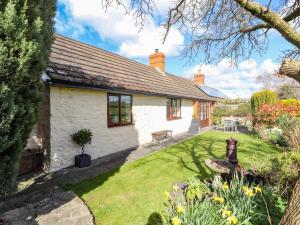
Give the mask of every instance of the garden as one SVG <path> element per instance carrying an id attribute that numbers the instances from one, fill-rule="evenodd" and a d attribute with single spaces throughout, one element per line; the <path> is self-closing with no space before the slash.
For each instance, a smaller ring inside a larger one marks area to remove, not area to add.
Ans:
<path id="1" fill-rule="evenodd" d="M 83 199 L 95 217 L 96 224 L 145 224 L 152 225 L 225 224 L 251 224 L 255 225 L 266 224 L 279 224 L 292 194 L 293 189 L 299 176 L 300 166 L 299 142 L 300 138 L 300 124 L 299 120 L 300 104 L 296 99 L 278 100 L 276 94 L 270 91 L 263 91 L 254 94 L 250 100 L 251 108 L 247 108 L 243 102 L 242 108 L 252 111 L 247 116 L 248 124 L 248 134 L 236 133 L 225 133 L 221 131 L 210 131 L 164 149 L 133 162 L 126 163 L 121 167 L 91 179 L 75 184 L 65 186 L 66 189 L 70 189 Z M 225 178 L 217 173 L 213 173 L 205 164 L 205 160 L 213 158 L 224 159 L 226 152 L 226 141 L 229 137 L 238 140 L 237 148 L 239 164 L 231 175 Z M 260 179 L 248 179 L 249 174 Z"/>
<path id="2" fill-rule="evenodd" d="M 166 148 L 136 161 L 128 163 L 117 169 L 74 185 L 70 185 L 65 188 L 72 190 L 85 201 L 95 217 L 96 224 L 111 224 L 115 225 L 120 224 L 159 224 L 156 220 L 157 215 L 163 215 L 166 208 L 164 204 L 168 203 L 168 198 L 164 192 L 172 192 L 172 186 L 177 182 L 182 182 L 195 179 L 195 182 L 202 182 L 204 178 L 211 177 L 212 173 L 204 163 L 205 160 L 211 158 L 225 158 L 226 148 L 225 140 L 231 137 L 239 140 L 238 149 L 238 155 L 239 163 L 246 168 L 250 168 L 253 166 L 252 162 L 256 162 L 255 165 L 263 164 L 267 166 L 271 166 L 268 159 L 280 155 L 282 151 L 279 147 L 270 143 L 261 140 L 254 136 L 236 133 L 225 133 L 218 131 L 209 131 L 205 133 L 175 145 Z M 182 220 L 182 224 L 186 224 Z"/>

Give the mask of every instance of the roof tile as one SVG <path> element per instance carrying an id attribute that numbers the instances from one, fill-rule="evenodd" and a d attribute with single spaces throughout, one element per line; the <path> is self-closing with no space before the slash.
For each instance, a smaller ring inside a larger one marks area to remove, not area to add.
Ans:
<path id="1" fill-rule="evenodd" d="M 156 68 L 134 61 L 113 53 L 85 44 L 59 35 L 55 35 L 55 40 L 52 46 L 52 50 L 49 67 L 46 72 L 51 78 L 54 83 L 70 84 L 97 88 L 126 90 L 141 93 L 146 93 L 155 95 L 170 96 L 197 99 L 214 100 L 216 99 L 207 95 L 195 85 L 193 81 L 191 80 L 168 73 L 161 73 Z"/>

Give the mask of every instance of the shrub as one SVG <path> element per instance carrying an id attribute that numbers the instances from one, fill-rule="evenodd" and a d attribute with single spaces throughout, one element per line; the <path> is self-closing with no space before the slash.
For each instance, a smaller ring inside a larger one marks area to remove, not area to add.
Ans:
<path id="1" fill-rule="evenodd" d="M 277 101 L 277 97 L 275 92 L 268 90 L 262 90 L 264 91 L 257 92 L 253 94 L 250 100 L 251 104 L 251 110 L 252 114 L 256 114 L 256 113 L 261 105 L 264 104 L 275 104 Z"/>
<path id="2" fill-rule="evenodd" d="M 276 123 L 277 119 L 281 116 L 285 114 L 292 116 L 296 116 L 294 117 L 300 116 L 300 102 L 296 100 L 292 99 L 288 99 L 290 100 L 282 100 L 278 102 L 275 104 L 261 104 L 255 115 L 253 115 L 253 121 L 255 122 L 255 126 L 260 126 L 273 127 Z"/>
<path id="3" fill-rule="evenodd" d="M 287 142 L 287 145 L 292 149 L 300 150 L 300 118 L 286 114 L 282 114 L 277 120 L 277 123 L 280 128 L 282 129 L 284 138 Z"/>
<path id="4" fill-rule="evenodd" d="M 261 138 L 264 140 L 270 141 L 270 142 L 274 144 L 278 144 L 279 146 L 286 147 L 288 146 L 287 141 L 284 136 L 282 130 L 276 127 L 272 128 L 258 127 L 260 128 L 256 128 L 256 131 L 260 138 Z"/>
<path id="5" fill-rule="evenodd" d="M 236 175 L 229 184 L 223 182 L 220 176 L 215 176 L 211 185 L 199 181 L 189 182 L 189 186 L 185 190 L 183 195 L 173 195 L 168 194 L 168 201 L 166 211 L 163 220 L 163 225 L 188 225 L 192 224 L 219 225 L 235 224 L 262 225 L 268 224 L 271 219 L 274 224 L 278 223 L 284 211 L 284 207 L 279 207 L 282 200 L 281 198 L 275 195 L 274 189 L 267 187 L 254 186 L 247 184 Z M 187 193 L 194 193 L 187 198 Z"/>
<path id="6" fill-rule="evenodd" d="M 82 154 L 84 155 L 84 150 L 85 152 L 84 148 L 86 144 L 91 144 L 93 134 L 92 136 L 92 134 L 91 130 L 87 129 L 82 129 L 77 132 L 71 135 L 72 140 L 76 143 L 81 146 L 82 150 Z"/>
<path id="7" fill-rule="evenodd" d="M 288 152 L 285 152 L 275 157 L 271 158 L 271 162 L 270 166 L 266 167 L 258 167 L 257 172 L 265 177 L 270 183 L 278 188 L 282 193 L 284 195 L 288 197 L 290 196 L 300 174 L 300 151 L 292 151 Z"/>

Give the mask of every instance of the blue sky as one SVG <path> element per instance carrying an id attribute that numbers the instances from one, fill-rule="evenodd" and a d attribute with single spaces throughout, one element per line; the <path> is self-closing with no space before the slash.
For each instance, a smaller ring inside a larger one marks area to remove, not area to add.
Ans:
<path id="1" fill-rule="evenodd" d="M 189 77 L 199 69 L 199 63 L 201 63 L 201 54 L 195 59 L 193 63 L 188 63 L 181 53 L 183 45 L 187 42 L 186 34 L 182 34 L 177 28 L 172 28 L 164 45 L 160 42 L 164 30 L 160 25 L 160 21 L 164 16 L 167 11 L 169 4 L 169 0 L 158 0 L 159 12 L 162 15 L 160 19 L 151 19 L 140 33 L 136 27 L 133 20 L 130 15 L 124 15 L 124 11 L 119 8 L 111 8 L 105 12 L 101 6 L 101 0 L 58 0 L 57 14 L 56 19 L 56 32 L 58 33 L 94 46 L 108 50 L 143 63 L 148 64 L 148 55 L 158 48 L 166 54 L 166 71 L 182 76 Z M 250 60 L 241 60 L 236 68 L 231 68 L 229 61 L 225 59 L 217 65 L 204 65 L 200 68 L 206 74 L 206 84 L 221 90 L 231 97 L 248 97 L 254 92 L 262 88 L 263 84 L 258 83 L 256 79 L 264 73 L 270 73 L 278 67 L 281 51 L 291 46 L 277 33 L 272 31 L 269 37 L 269 47 L 263 55 L 254 54 Z"/>

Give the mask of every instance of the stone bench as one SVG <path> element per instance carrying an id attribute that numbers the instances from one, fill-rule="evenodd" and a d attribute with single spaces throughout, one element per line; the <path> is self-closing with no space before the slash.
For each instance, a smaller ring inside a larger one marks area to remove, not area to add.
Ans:
<path id="1" fill-rule="evenodd" d="M 173 131 L 171 130 L 164 130 L 160 131 L 154 132 L 152 134 L 152 141 L 159 141 L 167 138 L 172 137 L 172 135 Z"/>

